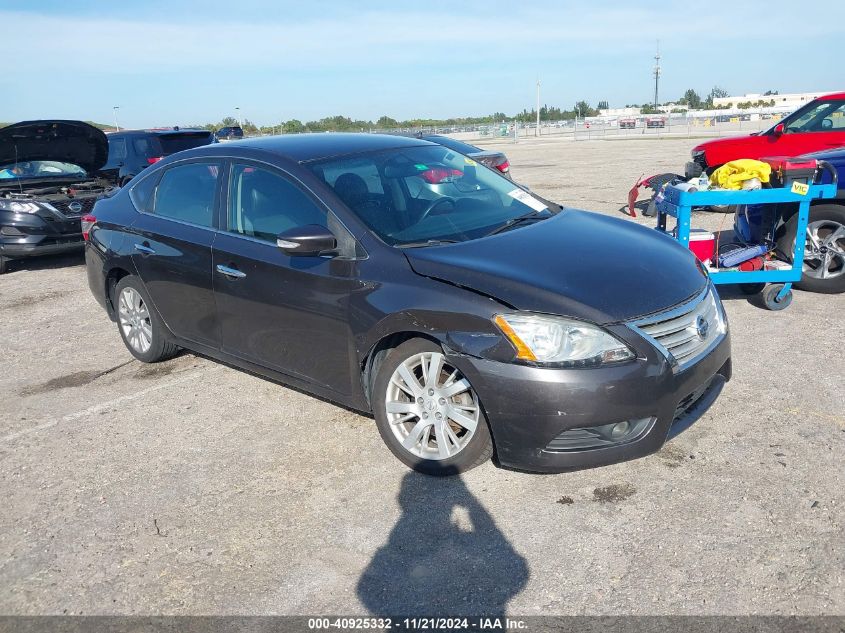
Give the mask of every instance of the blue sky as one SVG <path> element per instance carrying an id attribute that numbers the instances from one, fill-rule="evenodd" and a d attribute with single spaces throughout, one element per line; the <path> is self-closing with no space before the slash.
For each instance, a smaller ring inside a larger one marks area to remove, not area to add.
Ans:
<path id="1" fill-rule="evenodd" d="M 185 2 L 152 0 L 146 2 L 7 0 L 0 7 L 0 29 L 5 53 L 0 122 L 39 118 L 75 118 L 111 122 L 117 104 L 121 126 L 133 127 L 211 122 L 239 114 L 262 125 L 292 118 L 309 120 L 337 114 L 373 120 L 384 114 L 397 119 L 511 113 L 534 106 L 536 77 L 542 80 L 542 102 L 569 108 L 578 99 L 610 101 L 611 107 L 651 100 L 654 44 L 659 38 L 662 58 L 661 100 L 676 99 L 690 86 L 703 95 L 717 84 L 735 95 L 775 89 L 781 92 L 845 90 L 845 2 L 813 3 L 824 15 L 802 10 L 797 2 L 712 3 L 527 1 L 522 3 L 464 0 L 342 2 L 313 0 L 294 2 L 259 0 Z"/>

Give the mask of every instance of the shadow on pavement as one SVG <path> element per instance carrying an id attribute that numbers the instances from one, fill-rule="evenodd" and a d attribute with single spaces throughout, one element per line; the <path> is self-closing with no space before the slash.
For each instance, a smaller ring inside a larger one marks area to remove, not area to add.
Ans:
<path id="1" fill-rule="evenodd" d="M 54 269 L 84 265 L 85 261 L 84 250 L 80 248 L 78 252 L 64 253 L 63 254 L 35 256 L 22 258 L 14 258 L 7 262 L 7 274 L 27 270 L 33 271 Z"/>
<path id="2" fill-rule="evenodd" d="M 529 577 L 528 567 L 524 558 L 516 552 L 485 509 L 469 491 L 460 477 L 434 478 L 412 472 L 405 475 L 398 498 L 403 513 L 392 531 L 386 544 L 378 550 L 359 580 L 357 590 L 358 598 L 376 616 L 446 616 L 479 615 L 504 618 L 507 602 L 524 588 Z"/>

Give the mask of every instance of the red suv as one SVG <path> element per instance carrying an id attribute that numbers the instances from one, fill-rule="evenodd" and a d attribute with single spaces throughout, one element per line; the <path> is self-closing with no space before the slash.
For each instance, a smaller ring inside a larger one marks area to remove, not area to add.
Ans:
<path id="1" fill-rule="evenodd" d="M 726 162 L 745 158 L 756 159 L 773 156 L 793 156 L 845 146 L 845 92 L 825 95 L 806 104 L 767 130 L 746 136 L 718 139 L 705 142 L 692 149 L 692 160 L 709 173 Z"/>

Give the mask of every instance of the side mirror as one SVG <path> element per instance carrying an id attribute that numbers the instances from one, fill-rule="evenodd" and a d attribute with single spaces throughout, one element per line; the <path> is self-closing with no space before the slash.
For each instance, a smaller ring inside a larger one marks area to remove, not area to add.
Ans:
<path id="1" fill-rule="evenodd" d="M 307 225 L 293 228 L 281 233 L 277 237 L 277 247 L 289 256 L 317 256 L 335 250 L 337 246 L 337 241 L 334 235 L 325 227 L 318 225 Z"/>
<path id="2" fill-rule="evenodd" d="M 775 127 L 773 131 L 773 134 L 777 137 L 783 135 L 785 131 L 785 127 L 783 123 L 778 123 Z"/>

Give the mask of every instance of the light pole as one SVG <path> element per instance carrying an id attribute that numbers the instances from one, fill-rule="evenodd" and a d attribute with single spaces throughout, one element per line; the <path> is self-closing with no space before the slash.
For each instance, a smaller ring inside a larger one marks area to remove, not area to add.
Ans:
<path id="1" fill-rule="evenodd" d="M 118 114 L 119 106 L 113 106 L 113 113 L 114 117 L 115 129 L 116 131 L 120 131 L 119 125 L 118 122 Z"/>
<path id="2" fill-rule="evenodd" d="M 540 81 L 538 76 L 537 83 L 537 92 L 536 115 L 536 132 L 535 136 L 539 136 L 540 132 Z"/>
<path id="3" fill-rule="evenodd" d="M 235 107 L 236 113 L 236 117 L 238 122 L 238 126 L 241 127 L 242 127 L 240 116 L 240 109 L 239 107 Z"/>
<path id="4" fill-rule="evenodd" d="M 659 51 L 659 40 L 657 40 L 657 48 L 656 53 L 654 57 L 655 61 L 654 72 L 654 78 L 655 82 L 654 87 L 654 109 L 657 110 L 658 106 L 658 93 L 659 79 L 661 72 L 660 61 L 661 57 Z"/>

